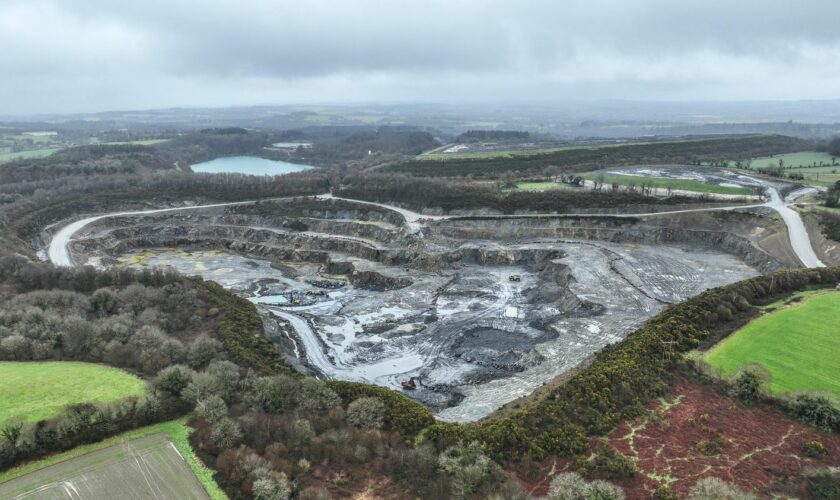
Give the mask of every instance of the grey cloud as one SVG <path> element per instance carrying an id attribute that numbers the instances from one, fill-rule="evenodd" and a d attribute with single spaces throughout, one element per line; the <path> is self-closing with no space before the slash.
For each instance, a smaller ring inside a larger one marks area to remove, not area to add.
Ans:
<path id="1" fill-rule="evenodd" d="M 840 97 L 840 30 L 835 29 L 840 7 L 836 0 L 812 0 L 798 4 L 773 0 L 634 0 L 568 1 L 434 0 L 419 1 L 353 0 L 250 1 L 148 0 L 141 2 L 114 2 L 110 0 L 0 0 L 0 45 L 17 49 L 0 51 L 0 107 L 15 113 L 156 106 L 376 99 L 491 99 L 516 98 L 739 99 L 762 98 L 796 99 Z M 61 88 L 47 96 L 37 94 L 49 88 Z"/>

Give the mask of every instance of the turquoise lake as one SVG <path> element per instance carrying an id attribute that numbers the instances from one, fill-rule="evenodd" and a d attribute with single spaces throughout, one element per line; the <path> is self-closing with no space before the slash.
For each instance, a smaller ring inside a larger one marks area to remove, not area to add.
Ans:
<path id="1" fill-rule="evenodd" d="M 194 172 L 209 173 L 238 173 L 252 175 L 280 175 L 309 169 L 313 167 L 307 165 L 297 164 L 281 161 L 275 161 L 257 157 L 247 156 L 232 156 L 219 158 L 213 160 L 192 165 L 191 167 Z"/>

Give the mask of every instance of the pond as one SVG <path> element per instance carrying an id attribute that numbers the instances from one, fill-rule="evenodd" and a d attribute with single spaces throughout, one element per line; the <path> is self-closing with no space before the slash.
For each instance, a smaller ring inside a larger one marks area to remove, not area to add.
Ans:
<path id="1" fill-rule="evenodd" d="M 232 156 L 219 158 L 213 160 L 192 165 L 191 167 L 194 172 L 209 173 L 238 173 L 252 175 L 280 175 L 314 168 L 308 165 L 297 164 L 281 161 L 277 161 L 251 156 Z"/>

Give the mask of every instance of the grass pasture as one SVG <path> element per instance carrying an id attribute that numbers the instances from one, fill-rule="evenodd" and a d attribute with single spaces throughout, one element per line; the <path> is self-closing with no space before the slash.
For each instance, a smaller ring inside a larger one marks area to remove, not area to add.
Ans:
<path id="1" fill-rule="evenodd" d="M 592 181 L 604 182 L 609 185 L 614 183 L 623 186 L 628 186 L 632 185 L 640 187 L 642 184 L 658 188 L 718 194 L 737 195 L 750 195 L 755 194 L 751 189 L 731 186 L 724 186 L 687 179 L 679 179 L 659 177 L 646 177 L 630 175 L 604 175 L 596 173 L 588 173 L 581 175 L 586 179 Z"/>
<path id="2" fill-rule="evenodd" d="M 171 139 L 147 139 L 143 140 L 127 141 L 105 142 L 100 144 L 107 145 L 142 145 L 147 146 L 159 144 L 164 143 L 169 141 Z"/>
<path id="3" fill-rule="evenodd" d="M 527 191 L 538 191 L 561 190 L 577 189 L 577 188 L 568 184 L 555 182 L 521 182 L 517 184 L 516 189 Z"/>
<path id="4" fill-rule="evenodd" d="M 227 497 L 214 481 L 212 471 L 204 466 L 193 453 L 188 441 L 189 430 L 183 419 L 134 430 L 94 444 L 82 446 L 5 472 L 0 475 L 0 498 L 89 498 L 94 500 L 127 497 L 131 498 L 226 499 Z"/>
<path id="5" fill-rule="evenodd" d="M 785 168 L 796 168 L 832 166 L 832 156 L 825 152 L 804 151 L 801 152 L 782 154 L 766 157 L 752 159 L 751 164 L 751 168 L 758 168 L 779 167 L 779 159 L 783 160 Z M 836 168 L 840 168 L 839 164 Z"/>
<path id="6" fill-rule="evenodd" d="M 59 150 L 56 148 L 46 148 L 44 149 L 38 149 L 26 151 L 14 152 L 0 152 L 0 164 L 19 159 L 39 158 L 48 156 Z"/>
<path id="7" fill-rule="evenodd" d="M 66 405 L 85 402 L 104 402 L 117 400 L 127 396 L 145 394 L 146 382 L 135 376 L 119 369 L 90 363 L 48 361 L 50 362 L 0 362 L 0 422 L 17 419 L 33 422 L 55 416 Z"/>
<path id="8" fill-rule="evenodd" d="M 837 355 L 840 350 L 840 336 L 837 329 L 837 321 L 840 317 L 840 292 L 830 292 L 802 294 L 799 301 L 785 305 L 752 321 L 707 351 L 703 357 L 711 366 L 720 369 L 724 375 L 730 376 L 746 365 L 753 364 L 760 365 L 772 374 L 770 393 L 779 394 L 798 392 L 828 392 L 840 397 L 840 359 Z"/>

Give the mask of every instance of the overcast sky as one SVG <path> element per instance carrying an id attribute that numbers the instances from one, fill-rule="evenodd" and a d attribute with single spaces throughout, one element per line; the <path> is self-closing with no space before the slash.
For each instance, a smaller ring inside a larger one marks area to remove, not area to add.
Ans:
<path id="1" fill-rule="evenodd" d="M 840 0 L 531 0 L 525 1 L 463 0 L 0 0 L 0 115 L 171 107 L 328 102 L 520 100 L 524 99 L 737 100 L 766 99 L 840 99 Z"/>

